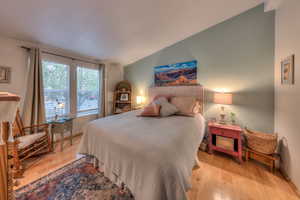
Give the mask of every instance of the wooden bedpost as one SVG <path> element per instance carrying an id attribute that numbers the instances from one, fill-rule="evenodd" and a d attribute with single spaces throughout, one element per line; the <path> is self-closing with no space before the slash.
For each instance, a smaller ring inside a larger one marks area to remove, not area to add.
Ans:
<path id="1" fill-rule="evenodd" d="M 13 162 L 11 158 L 13 154 L 12 150 L 13 140 L 12 129 L 12 125 L 20 98 L 19 96 L 8 93 L 0 93 L 0 127 L 1 125 L 0 134 L 0 200 L 13 200 L 15 199 L 13 191 L 13 174 L 11 166 Z"/>
<path id="2" fill-rule="evenodd" d="M 7 141 L 8 131 L 8 123 L 6 122 L 2 122 L 1 125 L 1 130 L 2 134 L 0 140 L 0 189 L 1 187 L 0 196 L 0 200 L 7 200 L 8 198 L 8 174 L 7 165 L 8 167 L 7 158 L 7 143 L 4 141 Z"/>

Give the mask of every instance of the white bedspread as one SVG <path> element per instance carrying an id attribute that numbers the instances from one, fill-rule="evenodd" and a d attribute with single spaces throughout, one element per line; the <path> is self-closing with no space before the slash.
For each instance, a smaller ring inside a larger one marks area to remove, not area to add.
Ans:
<path id="1" fill-rule="evenodd" d="M 195 163 L 195 158 L 199 146 L 203 138 L 205 125 L 203 116 L 199 113 L 194 117 L 173 116 L 164 118 L 153 118 L 135 117 L 139 111 L 133 111 L 122 114 L 108 117 L 90 122 L 85 128 L 83 137 L 80 144 L 78 153 L 93 155 L 97 157 L 101 163 L 104 163 L 104 174 L 113 181 L 115 177 L 114 173 L 118 174 L 119 179 L 126 184 L 133 194 L 136 200 L 187 200 L 186 192 L 190 187 L 192 169 Z"/>

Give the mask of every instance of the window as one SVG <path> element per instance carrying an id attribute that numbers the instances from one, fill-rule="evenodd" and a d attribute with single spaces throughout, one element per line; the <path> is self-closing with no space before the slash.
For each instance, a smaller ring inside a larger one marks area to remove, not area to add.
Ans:
<path id="1" fill-rule="evenodd" d="M 93 114 L 97 114 L 99 111 L 99 102 L 101 102 L 101 95 L 100 91 L 101 87 L 101 82 L 103 74 L 98 65 L 84 62 L 81 62 L 61 57 L 44 54 L 42 62 L 44 91 L 44 98 L 46 114 L 46 118 L 51 120 L 55 115 L 62 116 L 78 116 Z"/>
<path id="2" fill-rule="evenodd" d="M 99 70 L 92 69 L 81 67 L 77 67 L 77 112 L 84 112 L 88 111 L 97 110 L 99 105 Z"/>
<path id="3" fill-rule="evenodd" d="M 56 114 L 61 115 L 68 115 L 70 111 L 70 80 L 69 82 L 70 72 L 68 65 L 52 62 L 46 61 L 42 61 L 43 71 L 44 96 L 46 114 L 46 118 L 50 118 L 55 116 Z M 61 107 L 57 104 L 63 105 Z"/>

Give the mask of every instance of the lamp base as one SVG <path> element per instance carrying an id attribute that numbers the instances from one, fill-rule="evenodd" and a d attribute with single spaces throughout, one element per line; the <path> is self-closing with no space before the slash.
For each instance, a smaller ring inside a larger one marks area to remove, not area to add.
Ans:
<path id="1" fill-rule="evenodd" d="M 220 118 L 219 123 L 222 124 L 226 124 L 225 118 L 225 114 L 220 114 Z"/>

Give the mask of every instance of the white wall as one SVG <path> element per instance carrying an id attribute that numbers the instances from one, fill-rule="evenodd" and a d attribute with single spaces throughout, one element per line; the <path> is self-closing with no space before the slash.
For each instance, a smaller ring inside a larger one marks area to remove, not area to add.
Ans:
<path id="1" fill-rule="evenodd" d="M 281 143 L 280 148 L 282 155 L 282 169 L 292 180 L 299 189 L 300 187 L 300 172 L 299 168 L 300 164 L 300 93 L 300 22 L 299 24 L 300 16 L 300 0 L 289 0 L 284 2 L 276 12 L 276 26 L 275 65 L 275 130 L 279 135 L 282 140 Z M 295 54 L 295 85 L 281 85 L 280 78 L 280 61 L 292 54 Z"/>
<path id="2" fill-rule="evenodd" d="M 107 79 L 106 84 L 107 84 L 106 91 L 106 113 L 107 115 L 111 115 L 113 112 L 113 95 L 115 88 L 116 84 L 120 81 L 123 80 L 123 68 L 120 64 L 116 63 L 106 63 L 107 68 L 106 69 L 106 75 Z"/>
<path id="3" fill-rule="evenodd" d="M 79 56 L 67 51 L 54 49 L 48 46 L 42 45 L 33 44 L 28 42 L 16 40 L 0 36 L 0 66 L 6 66 L 12 68 L 12 75 L 10 84 L 0 84 L 0 91 L 11 92 L 20 95 L 24 100 L 25 90 L 26 92 L 27 79 L 26 79 L 28 71 L 27 60 L 27 54 L 26 50 L 19 47 L 23 45 L 32 46 L 42 46 L 42 48 L 48 50 L 52 50 L 59 53 L 63 53 L 65 55 L 72 56 L 77 58 Z M 107 91 L 113 91 L 116 83 L 123 80 L 123 68 L 121 65 L 111 62 L 106 62 L 107 70 L 106 78 L 107 86 Z M 78 118 L 74 121 L 73 132 L 77 133 L 82 131 L 82 127 L 89 121 L 96 119 L 98 115 L 91 115 Z M 109 103 L 107 99 L 106 105 L 106 109 L 109 113 L 112 109 L 112 103 Z M 82 56 L 78 58 L 83 58 Z"/>
<path id="4" fill-rule="evenodd" d="M 28 70 L 28 68 L 26 64 L 27 62 L 27 54 L 25 50 L 20 48 L 21 43 L 18 41 L 1 37 L 0 38 L 0 66 L 12 67 L 11 68 L 11 83 L 9 84 L 0 84 L 0 91 L 15 93 L 21 96 L 21 97 L 25 97 L 24 96 L 26 85 L 26 81 L 27 83 L 26 77 Z"/>

